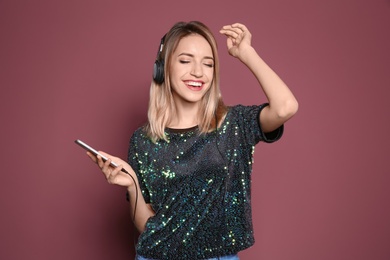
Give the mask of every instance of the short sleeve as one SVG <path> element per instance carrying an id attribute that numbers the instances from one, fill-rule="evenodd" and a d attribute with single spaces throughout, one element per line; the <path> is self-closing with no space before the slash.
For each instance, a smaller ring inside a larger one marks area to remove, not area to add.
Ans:
<path id="1" fill-rule="evenodd" d="M 282 137 L 284 129 L 284 125 L 282 125 L 278 128 L 273 131 L 268 133 L 264 133 L 264 132 L 262 129 L 260 121 L 260 114 L 263 109 L 270 104 L 266 103 L 261 105 L 257 116 L 257 119 L 260 130 L 261 137 L 261 141 L 268 143 L 272 143 L 279 140 Z"/>
<path id="2" fill-rule="evenodd" d="M 142 170 L 140 166 L 139 157 L 137 151 L 138 147 L 137 136 L 137 130 L 132 136 L 129 143 L 128 156 L 128 162 L 136 174 L 140 187 L 139 187 L 146 203 L 150 203 L 150 195 L 149 191 L 146 186 L 142 175 Z M 127 193 L 127 200 L 129 200 L 129 196 Z"/>
<path id="3" fill-rule="evenodd" d="M 237 122 L 238 126 L 241 130 L 241 131 L 244 136 L 246 143 L 251 144 L 249 145 L 254 145 L 262 141 L 267 143 L 271 143 L 276 141 L 280 139 L 283 133 L 283 125 L 277 129 L 269 133 L 265 133 L 262 129 L 259 118 L 261 111 L 269 104 L 265 103 L 266 104 L 249 106 L 238 105 L 233 108 L 234 112 Z"/>

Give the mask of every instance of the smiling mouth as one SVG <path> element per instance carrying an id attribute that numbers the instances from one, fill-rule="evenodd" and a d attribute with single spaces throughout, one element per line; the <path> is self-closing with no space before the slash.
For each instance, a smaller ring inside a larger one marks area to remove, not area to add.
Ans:
<path id="1" fill-rule="evenodd" d="M 204 83 L 199 81 L 186 81 L 185 84 L 192 89 L 193 88 L 200 88 L 202 87 Z"/>

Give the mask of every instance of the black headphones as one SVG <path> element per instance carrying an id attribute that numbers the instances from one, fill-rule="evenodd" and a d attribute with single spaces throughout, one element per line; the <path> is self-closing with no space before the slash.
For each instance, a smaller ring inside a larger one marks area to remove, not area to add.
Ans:
<path id="1" fill-rule="evenodd" d="M 164 35 L 161 39 L 156 59 L 154 64 L 153 71 L 153 79 L 155 82 L 157 84 L 161 85 L 164 81 L 164 60 L 161 56 L 165 40 L 166 35 Z"/>

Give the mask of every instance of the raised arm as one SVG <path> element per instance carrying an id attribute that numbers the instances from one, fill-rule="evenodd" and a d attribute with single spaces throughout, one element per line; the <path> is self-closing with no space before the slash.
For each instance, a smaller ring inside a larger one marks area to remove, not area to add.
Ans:
<path id="1" fill-rule="evenodd" d="M 224 26 L 219 32 L 227 36 L 227 46 L 230 55 L 237 58 L 248 67 L 257 79 L 269 102 L 269 106 L 263 109 L 260 115 L 260 121 L 264 132 L 270 132 L 276 129 L 292 117 L 298 111 L 298 103 L 291 91 L 281 79 L 265 62 L 258 54 L 251 44 L 251 34 L 244 24 L 236 23 L 234 24 Z"/>

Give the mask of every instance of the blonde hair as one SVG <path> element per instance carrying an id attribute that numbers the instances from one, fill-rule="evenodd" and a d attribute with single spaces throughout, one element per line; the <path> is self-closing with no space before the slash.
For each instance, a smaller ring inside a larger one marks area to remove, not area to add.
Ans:
<path id="1" fill-rule="evenodd" d="M 147 134 L 154 142 L 160 139 L 168 140 L 164 131 L 166 127 L 176 115 L 176 109 L 172 93 L 168 68 L 170 68 L 172 54 L 176 49 L 181 39 L 189 35 L 196 34 L 205 38 L 211 47 L 214 59 L 214 66 L 213 79 L 211 86 L 202 99 L 199 112 L 198 126 L 200 133 L 206 133 L 216 129 L 216 128 L 226 113 L 227 109 L 222 100 L 219 84 L 220 83 L 219 72 L 219 60 L 217 50 L 217 43 L 212 33 L 207 26 L 200 22 L 196 21 L 186 23 L 182 22 L 176 23 L 165 36 L 164 45 L 161 54 L 165 61 L 164 68 L 164 81 L 160 86 L 152 80 L 150 91 L 150 96 L 148 112 L 148 123 L 146 127 Z"/>

